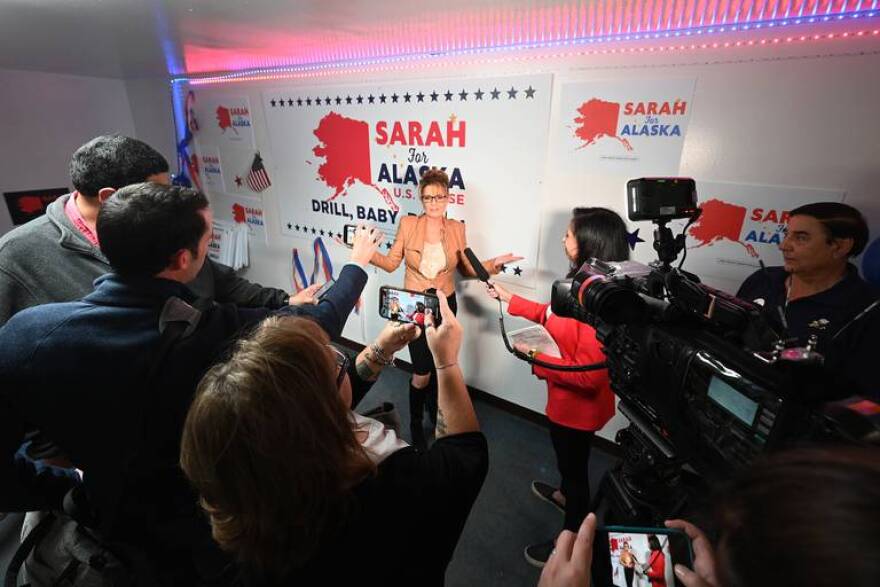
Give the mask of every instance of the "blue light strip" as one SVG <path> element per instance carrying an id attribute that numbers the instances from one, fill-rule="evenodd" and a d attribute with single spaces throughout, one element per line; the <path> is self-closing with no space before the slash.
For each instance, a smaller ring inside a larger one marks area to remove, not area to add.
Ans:
<path id="1" fill-rule="evenodd" d="M 170 79 L 172 84 L 180 84 L 202 80 L 216 82 L 261 76 L 268 76 L 365 67 L 423 60 L 532 49 L 541 49 L 582 45 L 599 45 L 608 43 L 722 34 L 732 32 L 777 28 L 809 24 L 839 21 L 846 19 L 873 19 L 880 16 L 880 12 L 873 9 L 835 14 L 800 16 L 792 18 L 781 18 L 731 24 L 717 24 L 652 32 L 608 35 L 589 35 L 555 40 L 532 42 L 517 42 L 498 45 L 467 48 L 449 48 L 442 50 L 428 50 L 422 53 L 403 53 L 383 57 L 316 62 L 295 65 L 266 68 L 256 68 L 220 73 L 210 73 L 188 76 L 175 76 Z"/>

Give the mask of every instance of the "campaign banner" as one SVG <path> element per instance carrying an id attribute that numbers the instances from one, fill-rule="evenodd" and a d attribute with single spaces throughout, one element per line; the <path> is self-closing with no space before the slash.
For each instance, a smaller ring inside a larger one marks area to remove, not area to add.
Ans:
<path id="1" fill-rule="evenodd" d="M 204 146 L 200 150 L 197 156 L 198 166 L 197 170 L 202 179 L 202 187 L 206 192 L 221 191 L 224 189 L 223 177 L 220 152 L 219 148 L 215 146 Z"/>
<path id="2" fill-rule="evenodd" d="M 366 223 L 380 228 L 387 236 L 385 251 L 389 250 L 402 216 L 423 213 L 417 185 L 422 172 L 432 167 L 444 169 L 449 177 L 449 217 L 466 223 L 468 243 L 483 259 L 513 251 L 526 259 L 507 269 L 508 278 L 527 286 L 533 283 L 539 231 L 541 175 L 548 141 L 551 75 L 539 75 L 459 80 L 423 80 L 374 86 L 294 87 L 273 89 L 263 94 L 272 158 L 270 169 L 274 193 L 278 194 L 281 229 L 286 235 L 313 238 L 326 235 L 341 239 L 344 224 Z"/>
<path id="3" fill-rule="evenodd" d="M 687 230 L 687 255 L 684 269 L 701 276 L 733 283 L 740 283 L 760 266 L 761 260 L 767 266 L 783 265 L 783 258 L 779 247 L 784 237 L 791 210 L 805 204 L 822 201 L 842 201 L 845 193 L 839 190 L 697 181 L 698 202 L 703 214 Z M 669 224 L 674 233 L 678 235 L 685 226 L 685 221 L 679 220 Z"/>
<path id="4" fill-rule="evenodd" d="M 694 79 L 574 82 L 563 84 L 560 93 L 560 118 L 553 132 L 551 151 L 555 167 L 563 173 L 592 172 L 622 174 L 632 177 L 645 176 L 673 176 L 678 174 L 684 140 L 693 107 Z"/>
<path id="5" fill-rule="evenodd" d="M 214 145 L 229 145 L 246 146 L 252 149 L 255 144 L 252 114 L 248 98 L 244 96 L 232 96 L 216 95 L 204 92 L 194 91 L 187 103 L 192 117 L 190 128 L 196 129 L 193 133 L 200 147 Z"/>
<path id="6" fill-rule="evenodd" d="M 247 235 L 267 243 L 264 208 L 262 200 L 255 198 L 222 195 L 212 199 L 212 208 L 216 219 L 236 225 L 245 225 L 247 229 Z"/>

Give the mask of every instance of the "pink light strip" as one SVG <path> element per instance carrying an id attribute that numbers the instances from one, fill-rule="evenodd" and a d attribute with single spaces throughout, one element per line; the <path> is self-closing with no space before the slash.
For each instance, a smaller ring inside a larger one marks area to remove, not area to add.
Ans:
<path id="1" fill-rule="evenodd" d="M 880 37 L 880 29 L 838 33 L 816 34 L 805 34 L 744 40 L 694 43 L 683 43 L 656 46 L 622 47 L 565 51 L 554 53 L 462 60 L 462 64 L 477 64 L 524 61 L 530 60 L 579 56 L 651 53 L 666 53 L 735 48 L 743 48 L 868 37 Z M 323 77 L 367 72 L 390 71 L 402 71 L 418 68 L 427 68 L 431 66 L 411 59 L 404 62 L 367 64 L 360 66 L 353 64 L 340 64 L 336 68 L 333 63 L 322 66 L 292 67 L 276 71 L 256 72 L 239 75 L 234 73 L 200 78 L 176 78 L 171 80 L 172 84 L 185 83 L 192 85 L 210 85 L 228 83 Z"/>

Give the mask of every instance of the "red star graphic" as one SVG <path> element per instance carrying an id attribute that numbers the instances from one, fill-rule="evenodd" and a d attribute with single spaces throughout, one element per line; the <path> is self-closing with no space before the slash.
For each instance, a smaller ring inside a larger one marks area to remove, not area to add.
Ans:
<path id="1" fill-rule="evenodd" d="M 240 176 L 236 175 L 234 181 L 237 187 L 241 187 L 243 182 L 242 178 Z"/>

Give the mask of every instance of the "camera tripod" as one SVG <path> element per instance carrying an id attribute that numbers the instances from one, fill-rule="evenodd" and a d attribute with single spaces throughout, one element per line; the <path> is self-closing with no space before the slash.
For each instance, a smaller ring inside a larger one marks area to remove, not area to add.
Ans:
<path id="1" fill-rule="evenodd" d="M 702 481 L 697 474 L 690 471 L 666 441 L 628 403 L 620 402 L 619 409 L 631 422 L 630 426 L 619 431 L 616 440 L 623 450 L 622 460 L 604 475 L 591 501 L 591 511 L 603 514 L 604 525 L 615 524 L 651 526 L 662 526 L 664 520 L 679 517 L 693 505 L 695 495 L 701 495 Z"/>

